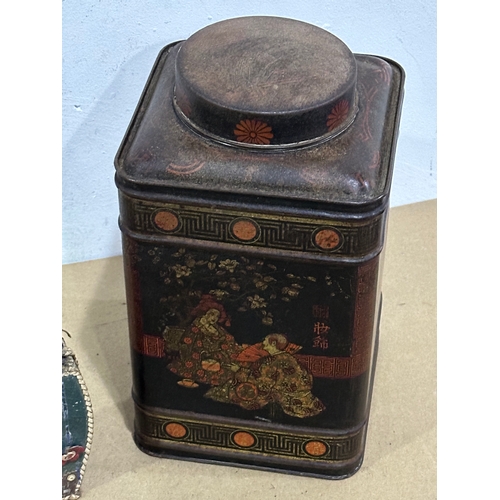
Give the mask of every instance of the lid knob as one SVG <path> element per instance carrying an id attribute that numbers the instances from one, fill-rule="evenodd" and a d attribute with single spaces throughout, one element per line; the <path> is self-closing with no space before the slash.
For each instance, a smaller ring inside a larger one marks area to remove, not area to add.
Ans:
<path id="1" fill-rule="evenodd" d="M 182 44 L 176 59 L 174 97 L 174 106 L 182 121 L 204 135 L 225 143 L 242 147 L 269 148 L 297 147 L 329 139 L 345 130 L 353 122 L 357 109 L 356 82 L 357 71 L 355 58 L 347 46 L 339 39 L 325 30 L 303 22 L 283 18 L 258 16 L 232 19 L 213 24 L 197 32 Z"/>

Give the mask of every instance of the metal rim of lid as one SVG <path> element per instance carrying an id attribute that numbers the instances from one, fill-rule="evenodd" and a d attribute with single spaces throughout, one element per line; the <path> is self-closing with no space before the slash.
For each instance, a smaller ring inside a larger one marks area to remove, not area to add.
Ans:
<path id="1" fill-rule="evenodd" d="M 199 134 L 217 142 L 230 146 L 234 146 L 242 148 L 253 149 L 275 150 L 299 148 L 317 145 L 325 142 L 338 136 L 348 129 L 354 121 L 359 110 L 358 105 L 358 93 L 355 92 L 352 109 L 347 119 L 345 120 L 337 127 L 330 132 L 314 138 L 287 143 L 279 144 L 251 144 L 240 142 L 212 133 L 205 129 L 199 126 L 188 118 L 182 111 L 177 103 L 174 93 L 173 100 L 173 106 L 177 115 L 182 122 L 194 131 Z"/>

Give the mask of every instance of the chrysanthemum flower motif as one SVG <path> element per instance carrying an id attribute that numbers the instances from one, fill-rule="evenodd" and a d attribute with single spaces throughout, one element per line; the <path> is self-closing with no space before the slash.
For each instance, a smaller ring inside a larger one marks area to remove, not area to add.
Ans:
<path id="1" fill-rule="evenodd" d="M 214 295 L 218 300 L 223 299 L 227 294 L 228 296 L 228 292 L 220 289 L 213 289 L 215 290 L 210 290 L 209 294 Z"/>
<path id="2" fill-rule="evenodd" d="M 192 271 L 189 267 L 180 265 L 179 263 L 171 268 L 175 271 L 177 279 L 178 278 L 180 278 L 184 276 L 188 276 L 190 275 Z"/>
<path id="3" fill-rule="evenodd" d="M 270 139 L 273 139 L 272 129 L 267 123 L 254 119 L 246 119 L 241 121 L 236 126 L 234 131 L 237 141 L 252 144 L 265 145 L 270 144 Z"/>
<path id="4" fill-rule="evenodd" d="M 222 269 L 228 270 L 231 273 L 233 273 L 235 269 L 238 265 L 238 262 L 235 260 L 225 259 L 227 260 L 221 261 L 218 266 Z"/>
<path id="5" fill-rule="evenodd" d="M 338 126 L 348 117 L 349 111 L 349 102 L 346 100 L 341 100 L 335 105 L 330 113 L 327 118 L 327 125 L 329 133 Z"/>
<path id="6" fill-rule="evenodd" d="M 264 308 L 268 305 L 267 304 L 263 298 L 257 295 L 252 296 L 254 297 L 249 296 L 247 298 L 250 303 L 251 310 L 252 309 L 259 309 Z"/>

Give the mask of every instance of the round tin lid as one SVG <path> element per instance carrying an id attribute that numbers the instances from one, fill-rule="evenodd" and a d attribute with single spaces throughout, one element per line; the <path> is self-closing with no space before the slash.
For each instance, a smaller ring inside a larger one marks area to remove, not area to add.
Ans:
<path id="1" fill-rule="evenodd" d="M 174 106 L 180 118 L 198 132 L 222 142 L 245 147 L 270 148 L 295 147 L 326 140 L 342 132 L 353 122 L 357 109 L 356 82 L 356 61 L 348 47 L 339 39 L 323 29 L 295 20 L 273 17 L 244 17 L 215 23 L 197 32 L 182 44 L 177 56 L 175 69 Z"/>

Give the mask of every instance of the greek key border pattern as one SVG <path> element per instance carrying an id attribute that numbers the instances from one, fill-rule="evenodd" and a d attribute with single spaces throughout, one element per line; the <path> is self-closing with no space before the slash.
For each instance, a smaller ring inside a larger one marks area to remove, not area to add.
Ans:
<path id="1" fill-rule="evenodd" d="M 142 200 L 120 193 L 121 201 L 121 219 L 124 226 L 133 232 L 145 235 L 179 237 L 223 243 L 244 244 L 248 246 L 322 254 L 328 253 L 343 256 L 362 256 L 378 249 L 381 245 L 383 222 L 383 213 L 368 220 L 360 221 L 334 221 L 324 218 L 311 218 L 240 211 L 232 209 L 192 206 L 177 204 Z M 252 222 L 256 229 L 256 237 L 247 242 L 239 239 L 231 232 L 231 225 L 236 221 L 241 219 Z M 340 243 L 334 248 L 321 249 L 315 244 L 314 235 L 320 229 L 330 229 L 339 235 Z M 155 224 L 154 217 L 160 211 L 166 211 L 178 220 L 177 225 L 170 230 L 164 231 Z"/>
<path id="2" fill-rule="evenodd" d="M 259 428 L 243 427 L 226 424 L 205 422 L 200 419 L 186 419 L 149 413 L 136 406 L 136 417 L 138 426 L 142 434 L 150 438 L 170 443 L 183 444 L 189 447 L 195 446 L 248 454 L 255 454 L 301 460 L 311 460 L 325 462 L 342 462 L 354 458 L 362 451 L 364 431 L 364 426 L 351 435 L 332 437 L 333 436 L 304 435 L 264 430 Z M 177 426 L 185 430 L 185 434 L 178 437 L 172 436 L 167 433 L 166 429 L 169 424 Z M 253 443 L 249 445 L 239 445 L 234 437 L 238 434 L 250 435 Z M 307 453 L 308 448 L 311 444 L 322 452 Z"/>

